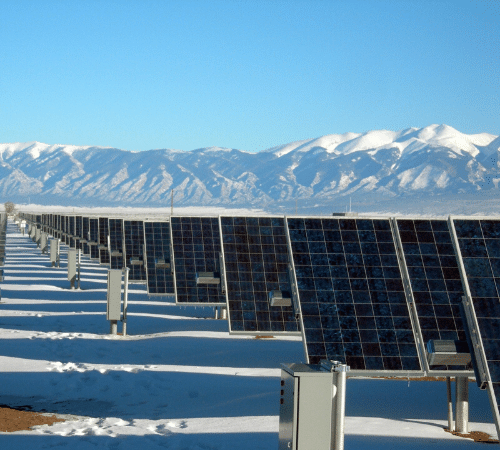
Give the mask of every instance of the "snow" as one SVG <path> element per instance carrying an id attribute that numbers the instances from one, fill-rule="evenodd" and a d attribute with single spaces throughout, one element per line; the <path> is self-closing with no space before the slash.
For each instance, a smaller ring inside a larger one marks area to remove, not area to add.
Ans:
<path id="1" fill-rule="evenodd" d="M 33 430 L 0 434 L 2 449 L 29 448 L 43 449 L 56 448 L 76 450 L 100 448 L 126 449 L 227 450 L 274 450 L 278 448 L 280 363 L 304 361 L 303 345 L 299 337 L 284 337 L 268 339 L 229 335 L 227 321 L 212 319 L 212 308 L 194 307 L 177 307 L 171 297 L 147 297 L 144 285 L 130 285 L 127 329 L 129 336 L 111 336 L 105 316 L 106 302 L 106 268 L 83 256 L 81 290 L 70 290 L 66 274 L 66 247 L 62 247 L 62 268 L 51 268 L 47 254 L 43 256 L 27 236 L 21 236 L 14 225 L 9 223 L 6 248 L 5 280 L 1 286 L 2 302 L 0 306 L 0 365 L 1 369 L 0 404 L 24 406 L 62 415 L 68 420 L 49 426 L 37 426 Z M 345 449 L 465 449 L 478 447 L 470 440 L 457 437 L 443 431 L 447 417 L 445 384 L 441 382 L 348 379 L 347 387 Z M 486 393 L 470 384 L 470 429 L 496 435 Z"/>

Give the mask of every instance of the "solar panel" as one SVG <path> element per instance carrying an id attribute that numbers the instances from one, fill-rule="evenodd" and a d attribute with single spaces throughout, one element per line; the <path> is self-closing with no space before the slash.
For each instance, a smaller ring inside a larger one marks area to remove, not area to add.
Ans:
<path id="1" fill-rule="evenodd" d="M 99 218 L 89 218 L 89 228 L 88 235 L 90 251 L 90 255 L 92 259 L 99 259 Z"/>
<path id="2" fill-rule="evenodd" d="M 174 259 L 174 279 L 177 304 L 225 305 L 226 301 L 220 281 L 220 254 L 221 250 L 218 218 L 209 217 L 171 217 L 171 229 Z M 212 282 L 206 282 L 210 280 L 197 277 L 201 274 L 212 273 Z"/>
<path id="3" fill-rule="evenodd" d="M 108 228 L 109 238 L 109 246 L 110 268 L 113 269 L 121 269 L 124 267 L 123 260 L 123 219 L 112 219 L 110 218 L 108 222 L 109 230 Z"/>
<path id="4" fill-rule="evenodd" d="M 300 334 L 300 326 L 291 303 L 291 286 L 288 249 L 284 219 L 280 217 L 220 217 L 224 259 L 224 268 L 230 329 L 230 333 L 257 334 Z"/>
<path id="5" fill-rule="evenodd" d="M 144 233 L 147 285 L 147 290 L 149 295 L 160 295 L 175 294 L 173 271 L 173 266 L 171 258 L 171 243 L 170 222 L 144 222 Z"/>
<path id="6" fill-rule="evenodd" d="M 70 248 L 76 248 L 75 233 L 75 216 L 68 216 L 68 227 L 67 225 L 68 240 L 67 244 L 68 244 Z"/>
<path id="7" fill-rule="evenodd" d="M 474 350 L 475 369 L 479 384 L 489 392 L 497 429 L 500 436 L 500 416 L 498 412 L 500 401 L 500 291 L 500 220 L 485 219 L 480 220 L 452 219 L 450 223 L 456 234 L 460 255 L 464 286 L 467 295 L 464 307 L 468 328 L 470 345 Z"/>
<path id="8" fill-rule="evenodd" d="M 351 367 L 351 371 L 390 372 L 404 371 L 409 373 L 422 370 L 420 362 L 389 219 L 287 218 L 288 225 L 307 359 L 309 363 L 319 363 L 321 359 L 341 361 Z"/>
<path id="9" fill-rule="evenodd" d="M 108 246 L 109 222 L 107 217 L 99 217 L 99 254 L 100 264 L 106 265 L 110 265 L 110 260 Z"/>
<path id="10" fill-rule="evenodd" d="M 124 237 L 123 235 L 125 252 L 124 255 L 124 265 L 129 268 L 129 282 L 146 282 L 146 273 L 144 263 L 144 225 L 143 221 L 129 220 L 124 220 L 123 223 Z"/>
<path id="11" fill-rule="evenodd" d="M 80 232 L 80 241 L 81 249 L 83 254 L 88 255 L 90 254 L 90 248 L 88 244 L 89 238 L 89 217 L 82 217 L 82 226 Z"/>
<path id="12" fill-rule="evenodd" d="M 409 289 L 414 301 L 414 309 L 422 342 L 426 348 L 430 340 L 458 340 L 467 342 L 460 310 L 460 306 L 464 293 L 457 261 L 447 220 L 399 219 L 396 222 L 406 268 L 410 283 Z M 425 362 L 426 370 L 461 371 L 471 370 L 467 365 L 439 365 L 430 366 Z"/>
<path id="13" fill-rule="evenodd" d="M 81 243 L 82 227 L 83 217 L 81 216 L 75 216 L 74 228 L 75 248 L 78 249 L 82 249 Z"/>

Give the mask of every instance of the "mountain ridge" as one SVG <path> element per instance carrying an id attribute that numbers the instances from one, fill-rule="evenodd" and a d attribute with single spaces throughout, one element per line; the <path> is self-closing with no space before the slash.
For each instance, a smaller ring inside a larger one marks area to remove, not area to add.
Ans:
<path id="1" fill-rule="evenodd" d="M 370 198 L 383 200 L 422 196 L 475 194 L 480 191 L 499 198 L 500 166 L 500 137 L 487 133 L 467 135 L 447 125 L 431 125 L 424 128 L 409 128 L 399 131 L 373 130 L 362 133 L 335 134 L 297 141 L 254 153 L 220 147 L 201 148 L 189 151 L 158 149 L 136 152 L 109 147 L 48 144 L 37 142 L 0 144 L 0 192 L 6 200 L 22 203 L 29 197 L 36 198 L 38 203 L 80 206 L 94 204 L 116 206 L 164 206 L 169 203 L 172 189 L 176 205 L 197 206 L 261 207 L 265 205 L 271 209 L 287 203 L 300 201 L 325 206 L 347 197 L 363 200 Z"/>

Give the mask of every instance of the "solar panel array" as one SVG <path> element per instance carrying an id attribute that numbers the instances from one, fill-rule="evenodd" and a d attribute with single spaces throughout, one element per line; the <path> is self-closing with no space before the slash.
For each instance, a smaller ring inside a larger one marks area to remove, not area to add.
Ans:
<path id="1" fill-rule="evenodd" d="M 92 259 L 99 259 L 99 219 L 90 217 L 89 220 L 89 228 L 88 235 L 90 251 L 90 255 Z"/>
<path id="2" fill-rule="evenodd" d="M 291 298 L 291 286 L 288 251 L 284 219 L 279 217 L 221 217 L 220 219 L 224 258 L 224 268 L 230 329 L 234 333 L 284 333 L 299 334 L 300 328 L 293 306 L 271 306 L 269 296 L 278 291 L 286 298 Z"/>
<path id="3" fill-rule="evenodd" d="M 140 282 L 146 281 L 146 272 L 144 262 L 144 225 L 143 221 L 129 220 L 124 220 L 123 222 L 124 255 L 124 265 L 129 268 L 129 281 Z"/>
<path id="4" fill-rule="evenodd" d="M 144 240 L 146 260 L 147 290 L 149 295 L 160 295 L 175 294 L 174 280 L 173 275 L 173 263 L 171 257 L 171 243 L 170 222 L 144 222 Z"/>
<path id="5" fill-rule="evenodd" d="M 108 218 L 104 217 L 99 217 L 99 255 L 100 263 L 104 265 L 110 265 L 110 259 L 108 245 L 109 223 Z"/>
<path id="6" fill-rule="evenodd" d="M 446 220 L 425 220 L 397 219 L 397 226 L 407 269 L 419 327 L 424 345 L 431 340 L 456 340 L 467 341 L 460 311 L 460 306 L 464 292 L 461 281 L 460 274 L 450 231 Z M 429 370 L 468 370 L 467 366 L 431 366 Z"/>
<path id="7" fill-rule="evenodd" d="M 123 219 L 110 218 L 108 221 L 109 245 L 109 249 L 110 269 L 121 269 L 124 267 L 123 252 Z"/>
<path id="8" fill-rule="evenodd" d="M 220 282 L 220 256 L 221 250 L 218 218 L 210 217 L 171 217 L 172 244 L 174 257 L 174 274 L 176 297 L 176 303 L 181 304 L 226 305 L 226 299 L 222 290 L 223 286 Z M 210 273 L 219 278 L 219 284 L 214 284 L 199 282 L 199 273 Z"/>
<path id="9" fill-rule="evenodd" d="M 319 363 L 320 359 L 336 360 L 347 364 L 354 370 L 389 371 L 417 371 L 421 368 L 389 220 L 374 220 L 289 218 L 288 223 L 303 325 L 307 357 L 310 363 Z"/>
<path id="10" fill-rule="evenodd" d="M 468 321 L 469 340 L 474 350 L 476 367 L 476 375 L 481 386 L 488 389 L 492 403 L 497 430 L 500 435 L 500 416 L 499 412 L 500 396 L 500 252 L 500 221 L 487 219 L 481 220 L 453 219 L 453 225 L 456 233 L 461 260 L 464 273 L 463 279 L 466 286 L 468 300 L 464 304 Z"/>

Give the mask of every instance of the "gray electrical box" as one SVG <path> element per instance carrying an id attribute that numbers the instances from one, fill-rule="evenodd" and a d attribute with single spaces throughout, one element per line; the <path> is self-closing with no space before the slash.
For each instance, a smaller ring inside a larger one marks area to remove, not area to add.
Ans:
<path id="1" fill-rule="evenodd" d="M 293 364 L 282 364 L 281 379 L 279 437 L 279 450 L 332 450 L 332 420 L 333 416 L 332 403 L 334 391 L 333 373 L 322 370 L 321 365 Z"/>
<path id="2" fill-rule="evenodd" d="M 59 239 L 49 239 L 50 258 L 51 264 L 52 262 L 52 267 L 55 267 L 57 265 L 59 266 L 60 259 L 59 250 Z"/>
<path id="3" fill-rule="evenodd" d="M 106 316 L 107 320 L 113 321 L 117 321 L 121 320 L 121 310 L 122 270 L 118 269 L 108 269 L 107 288 L 107 311 Z"/>
<path id="4" fill-rule="evenodd" d="M 429 365 L 468 365 L 471 361 L 471 357 L 468 345 L 466 341 L 452 340 L 430 340 L 427 344 L 427 352 Z"/>
<path id="5" fill-rule="evenodd" d="M 196 274 L 196 284 L 214 284 L 216 285 L 220 284 L 220 279 L 219 275 L 214 273 L 215 272 L 200 272 Z"/>
<path id="6" fill-rule="evenodd" d="M 41 233 L 40 240 L 40 245 L 41 251 L 44 255 L 47 252 L 48 248 L 48 234 L 42 231 Z"/>
<path id="7" fill-rule="evenodd" d="M 278 290 L 272 290 L 268 295 L 270 306 L 275 307 L 275 306 L 288 307 L 292 305 L 291 296 L 289 295 L 284 295 L 284 293 Z"/>
<path id="8" fill-rule="evenodd" d="M 74 249 L 69 249 L 68 252 L 68 280 L 69 280 L 71 284 L 71 288 L 75 288 L 75 284 L 77 271 L 77 251 Z"/>

